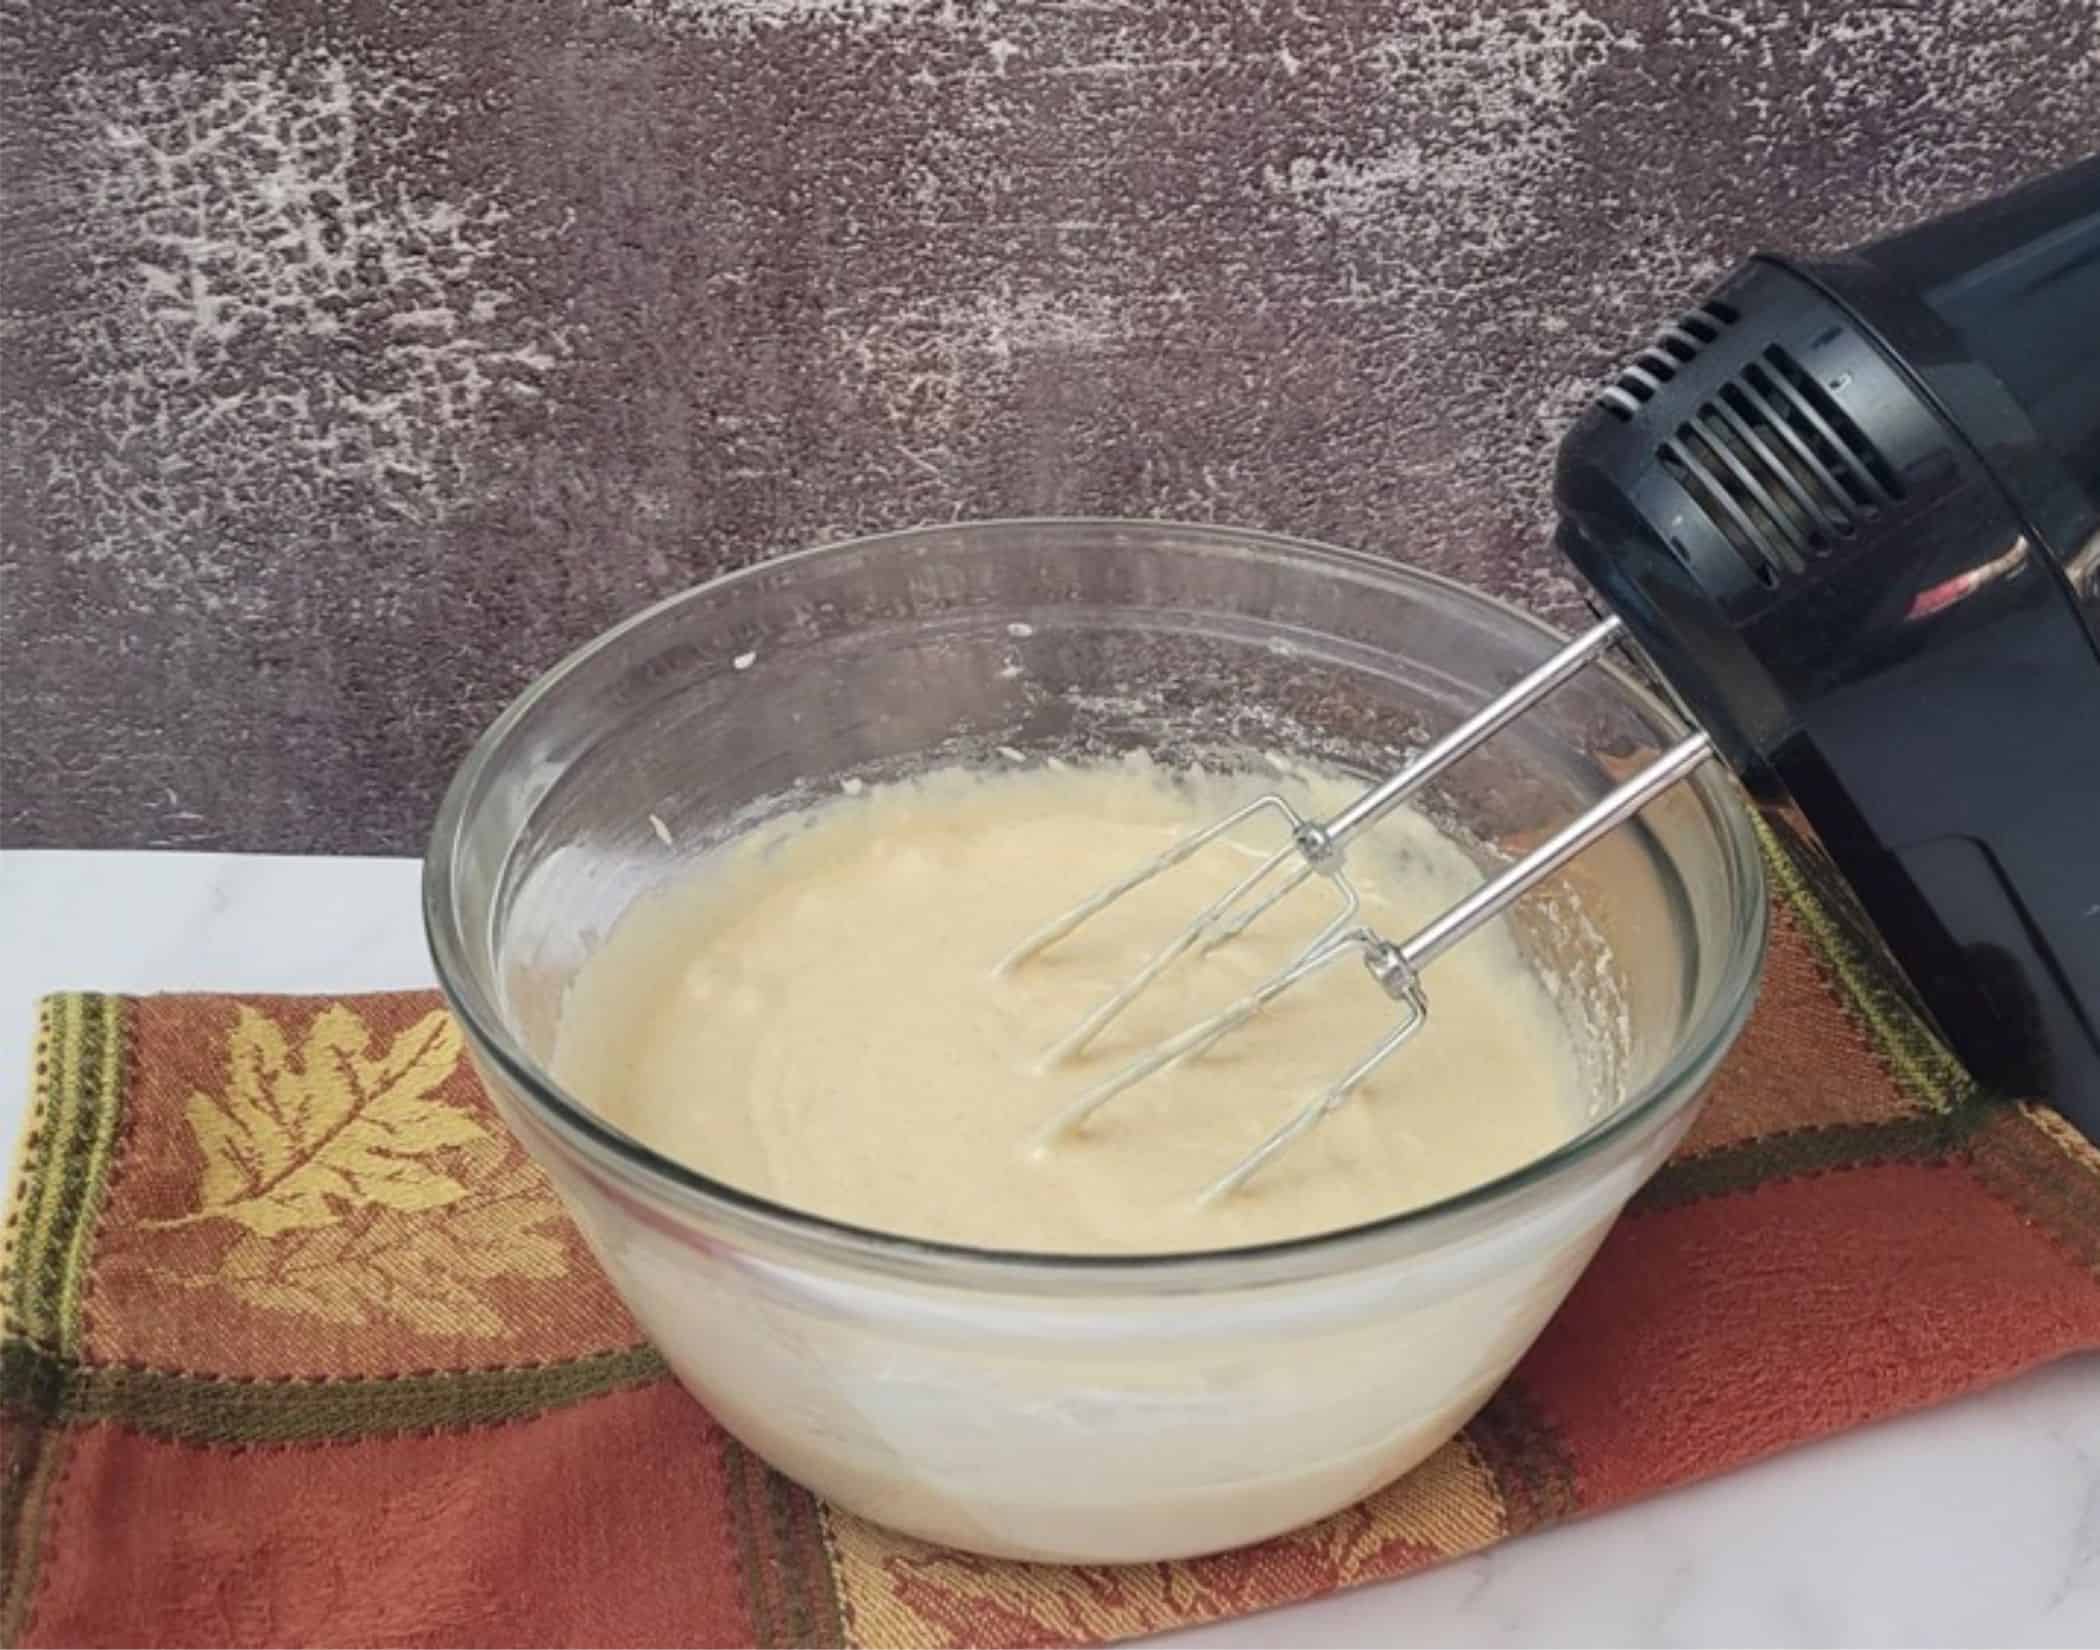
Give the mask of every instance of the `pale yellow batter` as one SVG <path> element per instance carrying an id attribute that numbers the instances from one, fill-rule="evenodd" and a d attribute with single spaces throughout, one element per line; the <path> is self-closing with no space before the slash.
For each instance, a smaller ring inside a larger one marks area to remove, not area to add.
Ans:
<path id="1" fill-rule="evenodd" d="M 1207 850 L 1009 976 L 993 977 L 997 960 L 1046 919 L 1270 783 L 1321 816 L 1355 787 L 1301 779 L 1174 781 L 1136 761 L 1104 768 L 937 774 L 911 784 L 870 789 L 744 840 L 673 889 L 634 908 L 577 977 L 564 1012 L 553 1070 L 568 1089 L 634 1136 L 714 1177 L 799 1208 L 879 1230 L 999 1248 L 1071 1252 L 1160 1252 L 1240 1246 L 1359 1223 L 1442 1197 L 1521 1166 L 1577 1132 L 1586 1107 L 1568 1032 L 1543 985 L 1498 925 L 1448 953 L 1428 972 L 1432 1021 L 1333 1117 L 1239 1194 L 1199 1209 L 1195 1195 L 1382 1036 L 1399 1011 L 1353 961 L 1322 974 L 1207 1054 L 1149 1079 L 1047 1151 L 1030 1147 L 1045 1120 L 1145 1046 L 1232 1001 L 1289 958 L 1334 910 L 1319 879 L 1230 945 L 1174 969 L 1078 1059 L 1041 1071 L 1038 1056 L 1280 836 L 1280 822 L 1248 825 L 1245 846 Z M 1374 928 L 1399 939 L 1480 879 L 1469 857 L 1420 818 L 1402 811 L 1351 846 L 1349 865 Z"/>

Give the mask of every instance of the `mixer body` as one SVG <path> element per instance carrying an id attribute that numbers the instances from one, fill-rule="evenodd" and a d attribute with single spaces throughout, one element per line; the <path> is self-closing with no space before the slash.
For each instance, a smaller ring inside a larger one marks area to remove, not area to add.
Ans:
<path id="1" fill-rule="evenodd" d="M 1846 880 L 1949 1041 L 1979 1079 L 2009 1094 L 2043 1096 L 2100 1140 L 2100 158 L 1963 213 L 1823 263 L 1753 257 L 1623 371 L 1567 436 L 1558 464 L 1559 543 L 1753 794 L 1803 820 Z"/>

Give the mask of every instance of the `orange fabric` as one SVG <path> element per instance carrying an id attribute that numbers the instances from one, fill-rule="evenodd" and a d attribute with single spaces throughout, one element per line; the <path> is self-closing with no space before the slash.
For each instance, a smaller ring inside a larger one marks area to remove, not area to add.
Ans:
<path id="1" fill-rule="evenodd" d="M 86 1645 L 440 1645 L 745 1643 L 754 1636 L 729 1524 L 718 1515 L 726 1490 L 717 1433 L 680 1389 L 663 1382 L 514 1424 L 317 1447 L 198 1448 L 140 1436 L 112 1422 L 81 1429 L 65 1473 L 66 1535 L 47 1542 L 35 1642 Z M 606 1461 L 621 1463 L 616 1495 L 601 1494 Z M 161 1578 L 162 1585 L 137 1586 L 120 1578 Z"/>
<path id="2" fill-rule="evenodd" d="M 1615 1231 L 1517 1374 L 1574 1460 L 1585 1507 L 1608 1506 L 1876 1418 L 1911 1410 L 2006 1378 L 2070 1346 L 2100 1344 L 2100 1307 L 2094 1275 L 1958 1166 L 1892 1163 L 1763 1185 L 1734 1196 L 1630 1215 Z"/>

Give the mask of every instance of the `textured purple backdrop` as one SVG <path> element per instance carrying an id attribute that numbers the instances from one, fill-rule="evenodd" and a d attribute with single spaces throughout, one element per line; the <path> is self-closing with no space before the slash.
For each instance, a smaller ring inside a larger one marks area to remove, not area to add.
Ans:
<path id="1" fill-rule="evenodd" d="M 1614 360 L 1697 286 L 1756 243 L 1825 248 L 1962 200 L 2090 148 L 2100 119 L 2100 0 L 1715 0 L 1074 1 L 1035 5 L 926 0 L 11 0 L 0 8 L 6 205 L 0 823 L 8 843 L 415 851 L 446 774 L 473 733 L 535 669 L 651 598 L 746 561 L 842 534 L 964 515 L 1077 512 L 1181 516 L 1268 527 L 1407 556 L 1553 612 L 1572 597 L 1541 541 L 1549 453 L 1564 419 Z"/>

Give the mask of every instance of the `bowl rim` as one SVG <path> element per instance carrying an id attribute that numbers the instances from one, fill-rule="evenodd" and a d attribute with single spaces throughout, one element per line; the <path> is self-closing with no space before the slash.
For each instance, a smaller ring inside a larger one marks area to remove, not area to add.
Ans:
<path id="1" fill-rule="evenodd" d="M 1299 563 L 1378 582 L 1423 586 L 1489 609 L 1537 635 L 1549 652 L 1569 639 L 1559 628 L 1514 604 L 1405 561 L 1259 530 L 1162 518 L 1021 515 L 931 523 L 837 540 L 774 555 L 661 598 L 581 644 L 533 679 L 477 738 L 453 775 L 434 818 L 421 881 L 424 929 L 440 990 L 475 1046 L 556 1133 L 594 1157 L 609 1157 L 656 1195 L 689 1202 L 850 1261 L 939 1266 L 942 1282 L 976 1281 L 991 1287 L 1070 1276 L 1102 1281 L 1176 1280 L 1222 1264 L 1260 1269 L 1355 1251 L 1382 1239 L 1444 1227 L 1554 1180 L 1692 1103 L 1742 1030 L 1759 996 L 1769 940 L 1770 902 L 1764 858 L 1740 791 L 1717 757 L 1686 777 L 1707 803 L 1726 862 L 1756 911 L 1725 961 L 1721 988 L 1663 1066 L 1626 1101 L 1551 1151 L 1447 1197 L 1346 1227 L 1237 1247 L 1191 1251 L 1087 1253 L 995 1248 L 900 1234 L 814 1213 L 726 1183 L 662 1154 L 606 1121 L 568 1092 L 513 1038 L 469 962 L 453 899 L 454 846 L 465 836 L 468 806 L 515 728 L 572 675 L 627 636 L 681 607 L 797 567 L 960 536 L 1060 531 L 1201 539 L 1220 549 L 1288 556 Z M 1683 714 L 1607 656 L 1594 664 L 1662 730 L 1689 731 Z"/>

